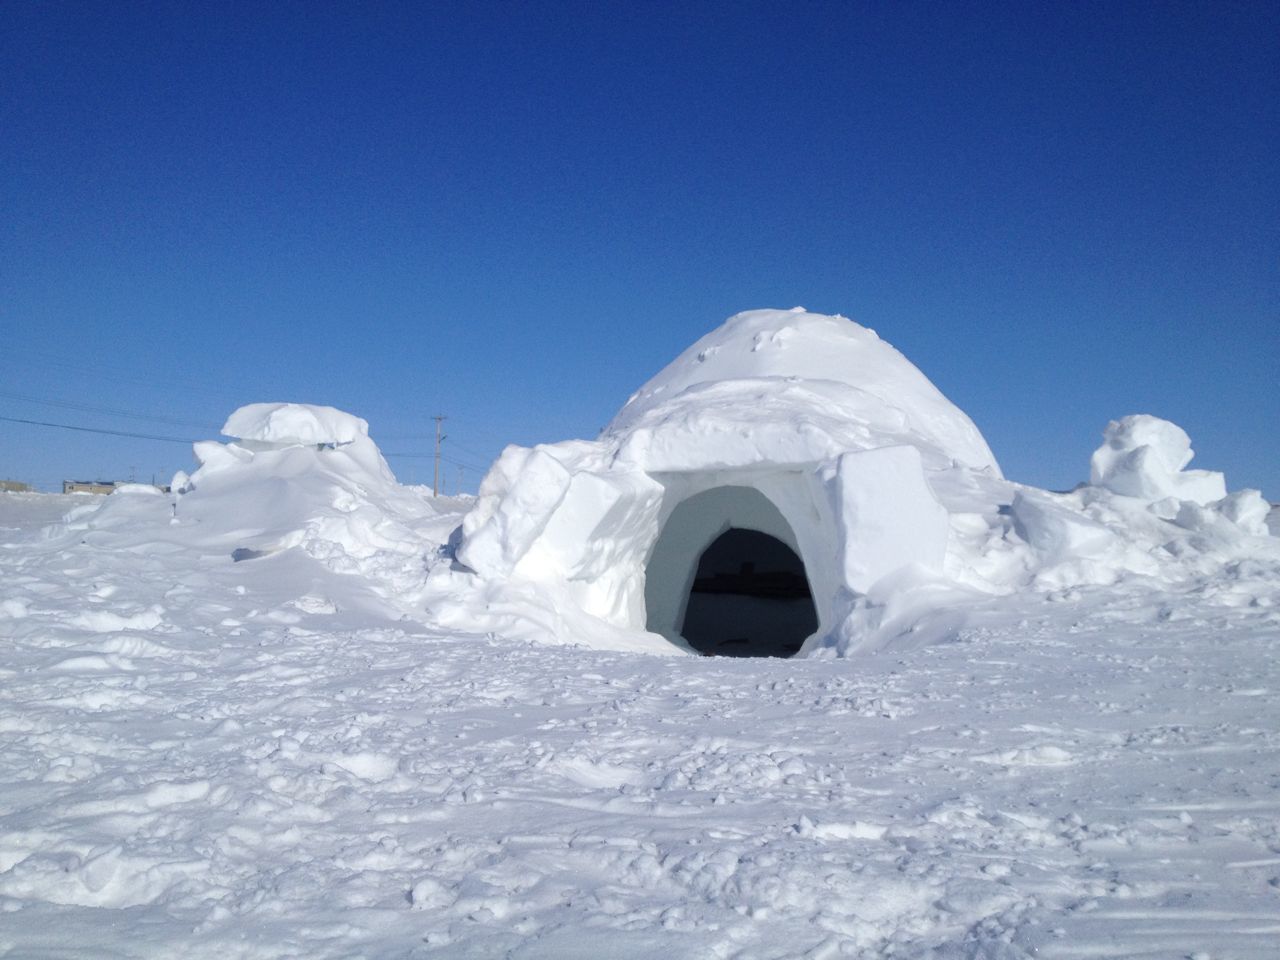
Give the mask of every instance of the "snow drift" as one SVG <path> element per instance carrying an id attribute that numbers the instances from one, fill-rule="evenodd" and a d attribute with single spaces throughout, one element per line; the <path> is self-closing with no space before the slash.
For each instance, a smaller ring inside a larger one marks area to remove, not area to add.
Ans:
<path id="1" fill-rule="evenodd" d="M 182 471 L 172 479 L 170 499 L 149 486 L 126 487 L 111 496 L 71 511 L 61 529 L 75 533 L 113 531 L 133 542 L 153 538 L 240 562 L 255 561 L 293 549 L 302 552 L 327 572 L 356 576 L 367 590 L 395 607 L 411 608 L 428 576 L 423 556 L 457 521 L 440 509 L 454 504 L 432 504 L 420 491 L 399 485 L 360 418 L 331 407 L 289 403 L 260 403 L 241 407 L 230 416 L 221 430 L 232 442 L 202 441 L 193 446 L 199 468 L 189 475 Z"/>

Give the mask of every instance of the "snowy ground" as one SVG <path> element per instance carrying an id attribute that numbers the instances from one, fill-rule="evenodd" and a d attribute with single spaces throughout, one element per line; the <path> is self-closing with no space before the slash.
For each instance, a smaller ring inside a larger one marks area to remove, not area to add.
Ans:
<path id="1" fill-rule="evenodd" d="M 1036 957 L 1275 958 L 1280 950 L 1280 617 L 1274 571 L 1237 568 L 1177 592 L 1105 588 L 1069 592 L 1056 603 L 1009 600 L 954 642 L 833 661 L 729 660 L 619 654 L 440 633 L 384 614 L 362 579 L 334 573 L 299 549 L 244 562 L 110 531 L 40 532 L 83 498 L 0 494 L 0 955 L 16 957 L 494 957 L 529 958 Z"/>

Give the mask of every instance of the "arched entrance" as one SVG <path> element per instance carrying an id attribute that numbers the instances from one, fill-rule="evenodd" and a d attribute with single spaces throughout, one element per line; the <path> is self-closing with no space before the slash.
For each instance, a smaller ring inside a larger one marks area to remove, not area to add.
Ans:
<path id="1" fill-rule="evenodd" d="M 646 628 L 680 645 L 708 655 L 786 657 L 795 654 L 806 639 L 818 630 L 818 619 L 807 574 L 792 528 L 771 500 L 752 486 L 723 486 L 704 490 L 680 502 L 667 518 L 645 566 Z"/>
<path id="2" fill-rule="evenodd" d="M 798 652 L 805 639 L 817 629 L 817 617 L 803 563 L 798 555 L 784 543 L 766 533 L 730 527 L 703 551 L 688 599 L 681 634 L 694 649 L 706 655 L 788 657 Z"/>

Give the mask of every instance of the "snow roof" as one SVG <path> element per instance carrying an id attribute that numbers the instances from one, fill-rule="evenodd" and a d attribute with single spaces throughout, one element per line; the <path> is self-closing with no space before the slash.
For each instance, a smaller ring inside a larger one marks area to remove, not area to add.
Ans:
<path id="1" fill-rule="evenodd" d="M 616 446 L 619 460 L 652 472 L 751 466 L 764 463 L 817 463 L 844 452 L 905 444 L 918 447 L 929 467 L 942 468 L 956 463 L 1000 475 L 995 458 L 973 422 L 900 353 L 871 330 L 843 317 L 815 314 L 796 308 L 756 310 L 736 315 L 692 345 L 636 392 L 605 430 L 602 439 Z"/>

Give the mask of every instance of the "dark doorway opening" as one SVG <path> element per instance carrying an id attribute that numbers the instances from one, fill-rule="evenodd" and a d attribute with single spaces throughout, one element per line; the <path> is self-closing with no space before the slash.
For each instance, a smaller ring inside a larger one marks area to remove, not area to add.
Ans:
<path id="1" fill-rule="evenodd" d="M 730 528 L 705 549 L 700 559 L 688 602 L 681 633 L 693 648 L 706 655 L 757 657 L 789 657 L 797 653 L 806 638 L 817 630 L 817 616 L 802 560 L 789 546 L 772 536 L 753 530 Z"/>

